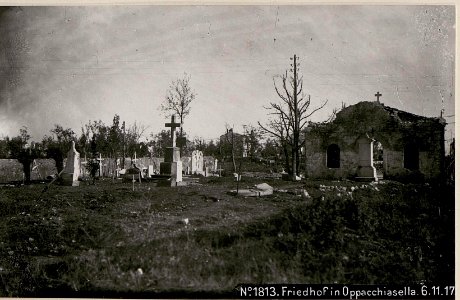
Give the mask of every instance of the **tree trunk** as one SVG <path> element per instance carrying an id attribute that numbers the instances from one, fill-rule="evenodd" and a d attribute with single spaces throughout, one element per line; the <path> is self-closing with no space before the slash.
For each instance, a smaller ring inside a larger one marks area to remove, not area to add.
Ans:
<path id="1" fill-rule="evenodd" d="M 58 174 L 64 169 L 63 162 L 63 157 L 54 157 L 54 158 L 56 165 L 57 172 Z"/>
<path id="2" fill-rule="evenodd" d="M 237 173 L 236 163 L 235 159 L 235 155 L 234 151 L 235 152 L 233 131 L 232 130 L 231 142 L 231 146 L 232 160 L 234 171 L 234 173 Z"/>
<path id="3" fill-rule="evenodd" d="M 31 177 L 30 164 L 27 164 L 23 165 L 23 168 L 25 177 L 25 181 L 26 183 L 30 183 L 31 179 Z"/>
<path id="4" fill-rule="evenodd" d="M 296 181 L 297 169 L 297 155 L 295 147 L 293 147 L 292 152 L 292 180 L 295 181 Z"/>
<path id="5" fill-rule="evenodd" d="M 300 168 L 302 159 L 301 155 L 301 151 L 298 149 L 296 153 L 297 153 L 296 159 L 297 157 L 297 163 L 296 168 L 297 174 L 300 174 Z"/>
<path id="6" fill-rule="evenodd" d="M 22 164 L 23 168 L 24 178 L 26 184 L 30 183 L 31 179 L 31 164 L 33 161 L 33 159 L 18 159 L 18 161 Z"/>
<path id="7" fill-rule="evenodd" d="M 288 174 L 292 174 L 291 171 L 289 157 L 289 153 L 287 145 L 285 145 L 287 144 L 283 145 L 283 149 L 285 158 L 285 166 L 286 170 L 285 170 Z"/>

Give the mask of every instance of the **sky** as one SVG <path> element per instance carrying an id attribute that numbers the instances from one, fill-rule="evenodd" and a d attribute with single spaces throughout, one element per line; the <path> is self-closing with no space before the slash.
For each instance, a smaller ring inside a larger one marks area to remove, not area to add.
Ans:
<path id="1" fill-rule="evenodd" d="M 236 132 L 243 132 L 242 126 L 268 122 L 268 103 L 280 101 L 273 87 L 273 80 L 290 68 L 290 56 L 297 55 L 300 61 L 300 73 L 303 77 L 305 93 L 311 97 L 313 109 L 327 100 L 326 106 L 312 116 L 312 121 L 325 121 L 334 109 L 364 101 L 375 101 L 377 90 L 382 94 L 380 101 L 389 106 L 427 117 L 438 117 L 443 108 L 447 122 L 446 139 L 454 134 L 455 6 L 304 5 L 300 6 L 151 6 L 103 6 L 13 7 L 0 9 L 0 136 L 17 136 L 22 126 L 26 126 L 35 141 L 40 141 L 57 124 L 81 134 L 81 127 L 89 121 L 100 120 L 110 126 L 115 113 L 129 125 L 135 122 L 146 127 L 146 135 L 160 132 L 169 118 L 159 110 L 172 81 L 189 74 L 191 87 L 196 94 L 190 113 L 184 120 L 184 130 L 192 137 L 215 139 L 225 132 L 226 125 L 234 127 Z"/>

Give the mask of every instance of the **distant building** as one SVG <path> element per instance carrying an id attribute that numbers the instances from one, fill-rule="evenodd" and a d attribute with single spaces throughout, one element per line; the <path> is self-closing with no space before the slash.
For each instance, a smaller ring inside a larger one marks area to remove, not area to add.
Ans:
<path id="1" fill-rule="evenodd" d="M 245 142 L 245 136 L 241 134 L 234 132 L 233 131 L 233 136 L 234 144 L 236 148 L 241 147 L 243 147 L 243 157 L 247 157 L 248 155 L 247 145 Z M 228 132 L 220 136 L 219 140 L 220 140 L 221 145 L 230 145 L 232 141 L 232 129 L 229 129 Z"/>

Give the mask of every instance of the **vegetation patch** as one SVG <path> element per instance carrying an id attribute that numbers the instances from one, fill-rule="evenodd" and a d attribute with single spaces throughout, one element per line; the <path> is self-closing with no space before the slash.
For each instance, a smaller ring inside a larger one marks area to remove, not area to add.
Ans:
<path id="1" fill-rule="evenodd" d="M 246 198 L 225 194 L 234 182 L 219 179 L 184 188 L 157 188 L 144 183 L 133 192 L 130 184 L 114 184 L 109 181 L 101 181 L 95 186 L 53 187 L 39 198 L 43 185 L 0 188 L 2 212 L 0 223 L 0 295 L 5 296 L 94 296 L 141 295 L 160 296 L 203 292 L 207 295 L 229 292 L 239 283 L 293 283 L 416 284 L 421 283 L 454 284 L 454 190 L 423 184 L 404 184 L 393 182 L 374 184 L 343 182 L 278 183 L 272 196 L 257 198 Z M 293 191 L 305 188 L 311 197 L 305 199 Z M 214 195 L 219 201 L 210 200 L 209 194 Z M 249 180 L 244 184 L 250 185 L 255 182 Z"/>

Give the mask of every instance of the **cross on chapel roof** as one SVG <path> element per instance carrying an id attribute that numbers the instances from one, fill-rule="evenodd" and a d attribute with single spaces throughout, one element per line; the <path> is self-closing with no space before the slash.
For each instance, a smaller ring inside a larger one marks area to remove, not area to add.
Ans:
<path id="1" fill-rule="evenodd" d="M 383 95 L 378 91 L 375 95 L 377 97 L 377 101 L 379 104 L 379 98 Z"/>

